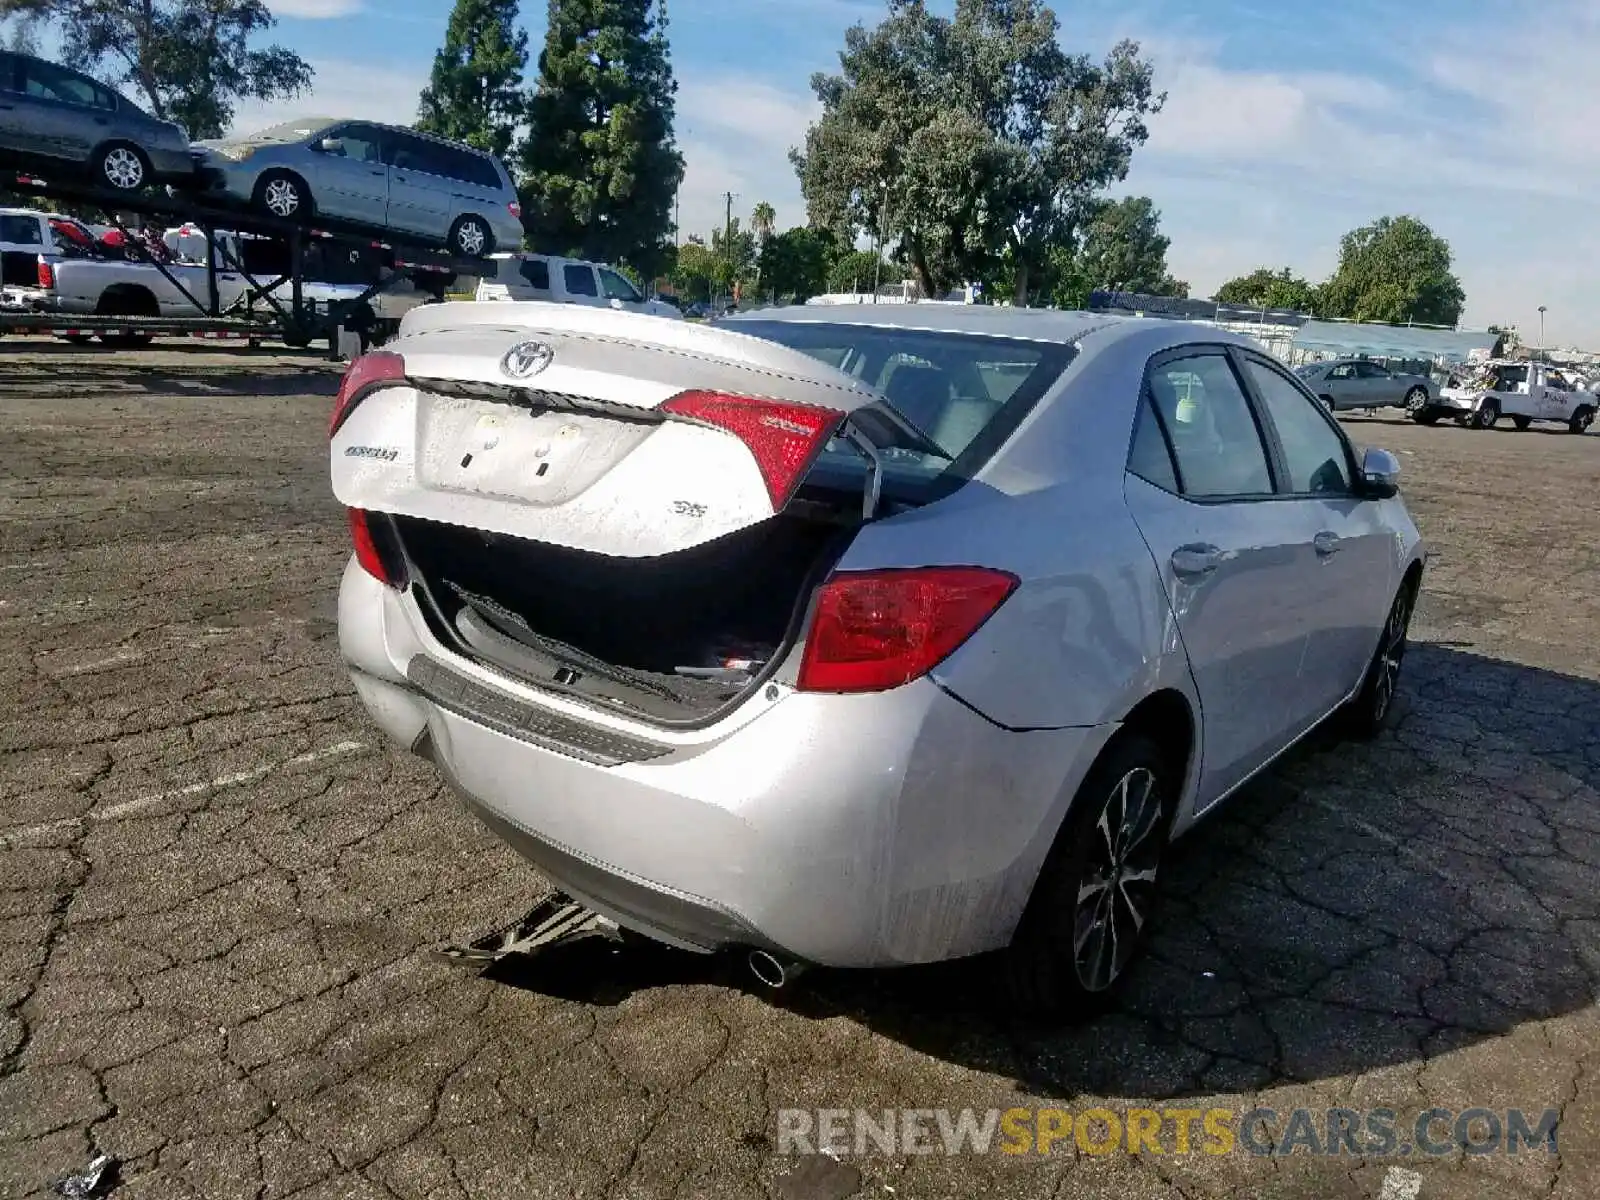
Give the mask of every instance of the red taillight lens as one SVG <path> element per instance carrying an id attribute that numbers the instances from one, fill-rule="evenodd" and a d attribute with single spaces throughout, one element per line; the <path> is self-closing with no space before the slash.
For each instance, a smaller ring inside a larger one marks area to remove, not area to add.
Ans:
<path id="1" fill-rule="evenodd" d="M 805 647 L 797 683 L 802 692 L 872 692 L 896 687 L 926 674 L 972 636 L 1019 584 L 1010 573 L 979 567 L 951 566 L 840 573 L 819 588 L 812 627 Z"/>
<path id="2" fill-rule="evenodd" d="M 782 509 L 826 443 L 845 418 L 842 412 L 820 407 L 706 391 L 691 391 L 676 395 L 659 407 L 663 412 L 715 426 L 741 438 L 754 456 L 775 510 Z"/>
<path id="3" fill-rule="evenodd" d="M 405 571 L 395 555 L 387 558 L 380 549 L 373 529 L 370 514 L 361 509 L 349 509 L 348 514 L 350 530 L 357 562 L 367 573 L 387 586 L 401 589 L 405 583 Z"/>
<path id="4" fill-rule="evenodd" d="M 363 394 L 376 384 L 403 380 L 405 376 L 404 358 L 399 354 L 383 351 L 372 351 L 353 360 L 343 376 L 337 395 L 329 426 L 329 437 L 333 438 Z"/>
<path id="5" fill-rule="evenodd" d="M 38 263 L 37 274 L 37 286 L 44 289 L 52 289 L 55 285 L 55 278 L 53 266 L 50 262 L 40 259 Z"/>
<path id="6" fill-rule="evenodd" d="M 522 207 L 519 202 L 513 201 L 507 204 L 508 213 L 514 218 L 520 220 L 522 216 Z"/>

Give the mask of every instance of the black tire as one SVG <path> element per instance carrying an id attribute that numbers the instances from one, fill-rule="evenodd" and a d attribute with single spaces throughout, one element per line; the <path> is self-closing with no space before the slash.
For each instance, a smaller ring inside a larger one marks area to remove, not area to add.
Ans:
<path id="1" fill-rule="evenodd" d="M 1595 417 L 1595 408 L 1585 404 L 1575 411 L 1569 422 L 1569 431 L 1575 434 L 1584 434 L 1593 422 Z"/>
<path id="2" fill-rule="evenodd" d="M 1332 415 L 1338 411 L 1334 400 L 1330 395 L 1322 395 L 1319 398 L 1328 412 Z"/>
<path id="3" fill-rule="evenodd" d="M 252 198 L 252 206 L 264 214 L 281 219 L 301 222 L 310 220 L 314 212 L 314 206 L 308 185 L 295 173 L 285 170 L 269 170 L 262 175 L 256 184 Z"/>
<path id="4" fill-rule="evenodd" d="M 1512 415 L 1510 419 L 1514 428 L 1518 431 L 1525 431 L 1531 426 L 1531 418 L 1523 415 Z"/>
<path id="5" fill-rule="evenodd" d="M 1441 415 L 1436 409 L 1425 409 L 1411 414 L 1411 419 L 1418 424 L 1426 426 L 1434 426 L 1440 419 Z"/>
<path id="6" fill-rule="evenodd" d="M 93 339 L 93 335 L 87 334 L 66 334 L 60 339 L 72 345 L 89 345 Z"/>
<path id="7" fill-rule="evenodd" d="M 1401 667 L 1408 643 L 1408 629 L 1418 590 L 1418 579 L 1408 579 L 1401 587 L 1394 600 L 1358 693 L 1347 705 L 1342 715 L 1344 730 L 1348 736 L 1361 740 L 1371 739 L 1381 732 L 1391 710 Z"/>
<path id="8" fill-rule="evenodd" d="M 1139 733 L 1124 733 L 1107 745 L 1085 778 L 1042 869 L 1005 959 L 1010 1000 L 1019 1008 L 1036 1014 L 1069 1015 L 1088 1013 L 1108 998 L 1141 948 L 1156 898 L 1156 875 L 1167 844 L 1182 764 L 1173 764 L 1156 743 Z"/>
<path id="9" fill-rule="evenodd" d="M 465 258 L 482 258 L 492 253 L 494 248 L 494 237 L 488 223 L 479 216 L 468 214 L 458 218 L 451 227 L 447 240 L 448 249 L 455 255 Z"/>
<path id="10" fill-rule="evenodd" d="M 1492 399 L 1487 399 L 1481 403 L 1478 409 L 1472 414 L 1471 423 L 1473 428 L 1481 430 L 1493 429 L 1499 419 L 1500 413 L 1498 402 Z"/>
<path id="11" fill-rule="evenodd" d="M 99 335 L 101 343 L 108 348 L 119 349 L 134 349 L 146 347 L 154 341 L 154 334 L 135 332 L 127 333 L 107 333 Z"/>
<path id="12" fill-rule="evenodd" d="M 128 142 L 110 142 L 96 149 L 91 161 L 91 169 L 95 184 L 118 192 L 135 193 L 143 190 L 155 181 L 150 162 L 142 150 Z"/>

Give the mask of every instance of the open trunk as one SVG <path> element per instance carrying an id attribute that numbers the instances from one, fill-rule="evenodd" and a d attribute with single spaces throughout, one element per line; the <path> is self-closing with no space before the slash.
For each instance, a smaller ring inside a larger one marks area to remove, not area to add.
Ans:
<path id="1" fill-rule="evenodd" d="M 694 724 L 710 719 L 760 685 L 787 654 L 797 636 L 810 592 L 836 561 L 849 541 L 849 530 L 807 517 L 780 515 L 765 523 L 680 552 L 649 559 L 615 557 L 413 518 L 393 518 L 392 529 L 409 562 L 412 586 L 435 634 L 457 651 L 526 682 L 661 722 Z"/>

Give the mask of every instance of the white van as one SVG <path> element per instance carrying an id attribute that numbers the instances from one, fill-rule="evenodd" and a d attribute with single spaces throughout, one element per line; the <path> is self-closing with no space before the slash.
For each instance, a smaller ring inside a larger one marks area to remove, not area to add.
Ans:
<path id="1" fill-rule="evenodd" d="M 479 280 L 474 299 L 481 301 L 543 301 L 607 307 L 666 317 L 683 318 L 680 310 L 663 300 L 645 298 L 627 278 L 609 266 L 580 260 L 518 252 L 491 255 L 496 272 Z"/>

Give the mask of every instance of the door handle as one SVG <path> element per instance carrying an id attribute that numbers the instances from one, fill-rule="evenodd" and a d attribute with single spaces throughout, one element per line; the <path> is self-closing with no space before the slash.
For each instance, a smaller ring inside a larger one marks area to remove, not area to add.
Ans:
<path id="1" fill-rule="evenodd" d="M 375 176 L 382 176 L 387 172 L 380 170 L 373 170 L 369 173 Z M 403 177 L 397 177 L 397 181 L 404 182 Z"/>
<path id="2" fill-rule="evenodd" d="M 1341 549 L 1341 540 L 1338 535 L 1330 531 L 1321 531 L 1313 538 L 1313 545 L 1318 555 L 1325 558 L 1330 557 Z"/>
<path id="3" fill-rule="evenodd" d="M 1174 551 L 1171 557 L 1171 563 L 1176 574 L 1182 578 L 1195 579 L 1209 576 L 1223 561 L 1223 552 L 1212 544 L 1182 546 Z"/>

